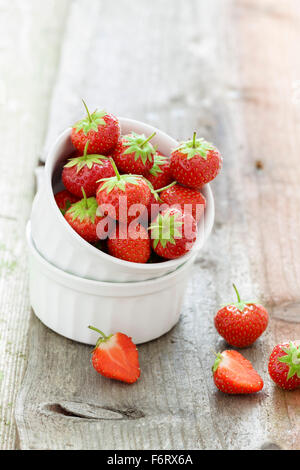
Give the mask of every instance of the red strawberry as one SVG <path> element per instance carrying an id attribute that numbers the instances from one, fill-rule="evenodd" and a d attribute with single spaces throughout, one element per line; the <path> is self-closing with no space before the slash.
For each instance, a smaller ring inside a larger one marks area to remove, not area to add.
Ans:
<path id="1" fill-rule="evenodd" d="M 202 194 L 199 190 L 187 188 L 177 184 L 172 186 L 160 193 L 160 197 L 163 203 L 167 204 L 170 206 L 179 205 L 182 211 L 186 211 L 192 214 L 198 224 L 203 214 L 206 204 L 206 200 Z"/>
<path id="2" fill-rule="evenodd" d="M 154 165 L 146 176 L 148 180 L 152 185 L 155 190 L 165 187 L 172 183 L 174 179 L 171 173 L 170 166 L 170 161 L 168 157 L 164 156 L 158 152 L 154 156 Z"/>
<path id="3" fill-rule="evenodd" d="M 95 154 L 88 154 L 89 141 L 87 141 L 84 151 L 84 155 L 80 157 L 70 159 L 69 161 L 65 166 L 62 173 L 62 180 L 66 188 L 72 193 L 79 197 L 82 196 L 82 188 L 84 188 L 87 197 L 95 196 L 99 184 L 98 183 L 99 179 L 110 177 L 116 175 L 110 161 L 107 157 Z"/>
<path id="4" fill-rule="evenodd" d="M 124 223 L 129 220 L 136 217 L 139 213 L 143 213 L 145 207 L 147 207 L 149 203 L 151 194 L 149 186 L 143 177 L 135 175 L 120 175 L 112 158 L 111 161 L 117 176 L 101 180 L 97 193 L 97 200 L 100 207 L 102 206 L 102 212 L 107 213 L 113 219 L 120 220 Z M 133 205 L 140 205 L 138 214 L 134 209 Z"/>
<path id="5" fill-rule="evenodd" d="M 92 361 L 94 369 L 100 374 L 105 377 L 131 384 L 136 382 L 140 376 L 140 371 L 138 353 L 136 346 L 129 337 L 121 333 L 117 333 L 108 337 L 99 330 L 93 327 L 89 326 L 89 328 L 97 332 L 101 335 L 94 350 L 93 349 Z"/>
<path id="6" fill-rule="evenodd" d="M 136 263 L 147 263 L 150 257 L 151 251 L 151 246 L 148 232 L 142 225 L 138 224 L 135 226 L 122 224 L 117 226 L 115 231 L 110 236 L 108 240 L 108 250 L 110 255 L 123 260 Z"/>
<path id="7" fill-rule="evenodd" d="M 74 146 L 81 154 L 83 154 L 87 141 L 90 141 L 89 149 L 91 154 L 108 155 L 116 146 L 120 136 L 120 125 L 117 118 L 110 114 L 109 114 L 104 111 L 96 111 L 91 115 L 84 101 L 83 102 L 87 112 L 87 117 L 77 122 L 72 129 L 71 139 Z"/>
<path id="8" fill-rule="evenodd" d="M 183 142 L 178 148 L 174 150 L 171 156 L 171 171 L 174 178 L 179 183 L 191 188 L 200 189 L 204 185 L 213 180 L 219 173 L 222 167 L 222 158 L 220 152 L 211 144 L 201 139 L 196 139 L 196 133 L 194 133 L 193 140 Z"/>
<path id="9" fill-rule="evenodd" d="M 139 217 L 139 221 L 143 226 L 147 228 L 149 224 L 149 220 L 150 222 L 153 220 L 157 217 L 160 210 L 160 200 L 158 194 L 156 194 L 154 190 L 151 190 L 151 194 L 150 199 L 148 204 L 145 208 L 141 213 Z"/>
<path id="10" fill-rule="evenodd" d="M 270 376 L 275 383 L 284 390 L 294 390 L 300 388 L 300 349 L 299 342 L 291 342 L 289 343 L 283 343 L 276 346 L 273 350 L 270 357 L 268 368 Z"/>
<path id="11" fill-rule="evenodd" d="M 249 394 L 258 392 L 263 389 L 264 384 L 262 379 L 252 366 L 251 362 L 244 358 L 239 352 L 232 350 L 228 350 L 217 355 L 217 358 L 213 367 L 213 375 L 215 384 L 220 391 L 229 394 Z"/>
<path id="12" fill-rule="evenodd" d="M 163 210 L 168 208 L 166 204 L 162 201 L 159 195 L 159 193 L 177 184 L 176 183 L 176 182 L 171 183 L 169 186 L 164 187 L 160 189 L 155 190 L 149 180 L 147 180 L 150 188 L 151 194 L 149 203 L 146 210 L 144 212 L 141 216 L 140 218 L 141 222 L 144 226 L 148 226 L 150 220 L 151 223 L 157 216 L 158 216 L 159 212 Z"/>
<path id="13" fill-rule="evenodd" d="M 160 256 L 167 259 L 175 259 L 181 257 L 191 250 L 194 243 L 195 243 L 197 234 L 197 226 L 194 218 L 189 214 L 184 214 L 179 210 L 170 208 L 161 212 L 150 226 L 153 247 L 154 251 Z"/>
<path id="14" fill-rule="evenodd" d="M 72 205 L 70 209 L 69 208 L 65 214 L 65 218 L 74 230 L 83 238 L 87 241 L 91 243 L 97 242 L 99 238 L 97 234 L 97 224 L 104 218 L 97 215 L 98 211 L 98 205 L 96 199 L 93 197 L 87 199 L 83 189 L 83 194 L 84 196 L 82 200 Z"/>
<path id="15" fill-rule="evenodd" d="M 65 215 L 66 211 L 71 207 L 71 205 L 79 201 L 79 198 L 75 196 L 68 191 L 66 190 L 62 190 L 64 191 L 61 191 L 55 195 L 55 200 L 57 204 L 63 215 Z"/>
<path id="16" fill-rule="evenodd" d="M 247 347 L 251 345 L 260 337 L 267 327 L 269 318 L 267 310 L 263 306 L 250 302 L 241 301 L 240 296 L 234 283 L 233 286 L 236 292 L 238 301 L 234 303 L 225 306 L 220 310 L 219 310 L 214 320 L 216 329 L 223 338 L 232 346 L 240 348 Z"/>
<path id="17" fill-rule="evenodd" d="M 156 152 L 150 141 L 156 134 L 154 133 L 148 139 L 144 134 L 140 135 L 133 132 L 130 134 L 122 137 L 114 151 L 113 158 L 120 172 L 125 174 L 146 175 L 153 166 L 154 162 L 154 156 Z"/>

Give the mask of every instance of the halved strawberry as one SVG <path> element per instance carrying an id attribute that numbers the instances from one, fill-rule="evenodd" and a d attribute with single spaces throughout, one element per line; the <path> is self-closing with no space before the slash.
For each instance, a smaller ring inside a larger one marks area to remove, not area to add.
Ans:
<path id="1" fill-rule="evenodd" d="M 125 174 L 146 175 L 153 166 L 154 162 L 154 156 L 157 152 L 150 142 L 150 140 L 155 136 L 155 132 L 148 138 L 143 134 L 140 135 L 133 132 L 131 134 L 123 136 L 116 147 L 112 156 L 120 172 Z"/>
<path id="2" fill-rule="evenodd" d="M 102 332 L 95 327 L 89 326 L 90 329 L 97 332 L 101 335 L 92 354 L 92 360 L 93 366 L 97 372 L 105 377 L 131 384 L 136 382 L 140 376 L 140 369 L 138 355 L 138 351 L 131 338 L 126 335 L 121 333 L 117 333 L 108 337 Z"/>
<path id="3" fill-rule="evenodd" d="M 253 367 L 251 363 L 238 352 L 233 350 L 227 350 L 219 354 L 218 353 L 213 369 L 213 375 L 215 384 L 220 391 L 229 394 L 249 394 L 258 392 L 263 389 L 264 384 L 262 379 Z"/>
<path id="4" fill-rule="evenodd" d="M 95 154 L 88 154 L 88 150 L 90 145 L 90 141 L 87 141 L 83 156 L 70 159 L 68 163 L 64 167 L 62 174 L 62 180 L 66 188 L 73 194 L 79 197 L 82 195 L 82 188 L 84 188 L 87 197 L 95 196 L 99 179 L 107 178 L 115 175 L 114 170 L 110 161 L 106 156 Z"/>
<path id="5" fill-rule="evenodd" d="M 77 122 L 72 129 L 71 139 L 74 146 L 82 155 L 87 142 L 90 141 L 89 149 L 91 154 L 107 155 L 112 151 L 113 151 L 117 144 L 120 136 L 120 125 L 118 119 L 114 116 L 103 111 L 96 111 L 90 115 L 90 113 L 85 102 L 83 102 L 87 112 L 87 117 Z"/>

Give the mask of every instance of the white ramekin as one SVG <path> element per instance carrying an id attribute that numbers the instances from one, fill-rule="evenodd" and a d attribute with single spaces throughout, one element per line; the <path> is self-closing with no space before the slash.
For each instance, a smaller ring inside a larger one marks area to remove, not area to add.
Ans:
<path id="1" fill-rule="evenodd" d="M 112 283 L 89 280 L 72 275 L 57 268 L 44 259 L 35 248 L 31 235 L 31 227 L 29 221 L 26 234 L 29 251 L 30 281 L 30 299 L 32 308 L 39 319 L 48 327 L 59 334 L 76 341 L 87 344 L 96 344 L 97 334 L 87 328 L 91 325 L 97 327 L 107 334 L 111 334 L 120 331 L 133 338 L 134 343 L 138 344 L 153 340 L 168 332 L 178 322 L 186 285 L 196 254 L 191 257 L 185 264 L 172 273 L 158 279 L 132 283 Z"/>
<path id="2" fill-rule="evenodd" d="M 74 150 L 70 137 L 71 129 L 67 129 L 57 140 L 48 156 L 45 169 L 44 179 L 34 200 L 31 217 L 32 235 L 36 247 L 44 258 L 59 268 L 70 273 L 87 279 L 108 282 L 134 282 L 158 278 L 172 272 L 191 258 L 202 248 L 212 229 L 215 215 L 213 195 L 209 185 L 202 189 L 207 201 L 207 208 L 199 226 L 199 233 L 196 244 L 188 254 L 179 259 L 152 264 L 137 264 L 117 259 L 95 248 L 79 236 L 68 224 L 58 209 L 53 196 L 53 187 L 55 192 L 62 189 L 61 172 L 66 157 Z M 149 135 L 156 131 L 156 135 L 153 142 L 162 153 L 169 154 L 177 145 L 176 141 L 161 131 L 143 123 L 128 119 L 120 118 L 122 134 L 126 134 L 132 131 Z"/>

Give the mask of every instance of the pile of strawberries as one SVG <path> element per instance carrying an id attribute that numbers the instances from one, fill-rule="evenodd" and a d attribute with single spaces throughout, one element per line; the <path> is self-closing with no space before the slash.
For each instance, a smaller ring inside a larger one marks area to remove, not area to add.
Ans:
<path id="1" fill-rule="evenodd" d="M 220 335 L 225 339 L 227 343 L 236 348 L 243 348 L 251 346 L 262 334 L 266 330 L 269 320 L 268 312 L 262 305 L 249 301 L 242 301 L 235 285 L 234 286 L 237 296 L 237 302 L 223 306 L 217 313 L 214 320 L 215 326 Z M 100 337 L 93 352 L 92 360 L 95 370 L 103 376 L 129 383 L 135 383 L 141 375 L 137 348 L 129 337 L 121 333 L 117 333 L 108 337 L 97 328 L 89 327 L 99 333 Z M 235 350 L 230 349 L 217 354 L 213 369 L 213 378 L 216 386 L 221 392 L 229 394 L 251 394 L 261 391 L 264 386 L 263 380 L 247 359 L 242 354 Z M 269 358 L 268 368 L 271 379 L 281 388 L 285 390 L 294 390 L 300 388 L 300 343 L 291 341 L 276 345 Z"/>
<path id="2" fill-rule="evenodd" d="M 62 171 L 62 181 L 66 189 L 55 195 L 56 201 L 66 220 L 78 234 L 88 242 L 120 259 L 137 263 L 145 263 L 162 259 L 177 259 L 192 249 L 197 237 L 197 224 L 203 215 L 206 203 L 201 188 L 217 176 L 222 166 L 222 158 L 219 152 L 212 144 L 197 138 L 195 132 L 193 139 L 182 143 L 167 157 L 152 145 L 151 141 L 155 135 L 146 136 L 134 132 L 121 136 L 120 125 L 117 118 L 103 111 L 96 111 L 91 114 L 84 102 L 87 114 L 85 118 L 76 123 L 72 130 L 71 138 L 75 149 L 75 155 L 68 159 Z"/>
<path id="3" fill-rule="evenodd" d="M 62 181 L 66 189 L 55 195 L 56 201 L 66 220 L 81 237 L 98 248 L 101 240 L 101 247 L 114 257 L 137 263 L 148 263 L 154 251 L 158 259 L 175 259 L 184 255 L 192 248 L 197 236 L 197 224 L 203 215 L 206 202 L 201 189 L 218 175 L 222 166 L 222 158 L 219 152 L 212 144 L 197 138 L 195 132 L 193 139 L 182 143 L 167 157 L 152 145 L 151 141 L 155 134 L 148 136 L 132 133 L 121 136 L 119 123 L 116 117 L 103 111 L 96 111 L 91 114 L 84 102 L 88 117 L 79 121 L 72 129 L 72 141 L 76 154 L 65 164 L 62 174 Z M 266 329 L 269 321 L 268 313 L 264 307 L 253 302 L 242 302 L 235 286 L 238 301 L 225 306 L 215 316 L 215 326 L 220 335 L 234 348 L 243 348 L 252 345 Z M 129 337 L 119 332 L 108 337 L 98 329 L 90 327 L 99 333 L 100 337 L 93 352 L 93 366 L 103 376 L 131 383 L 136 382 L 140 376 L 140 369 L 137 348 Z M 265 383 L 248 360 L 235 350 L 226 350 L 217 355 L 213 369 L 214 382 L 220 391 L 231 394 L 247 394 L 260 391 Z M 277 344 L 270 357 L 268 367 L 270 376 L 275 383 L 285 390 L 293 390 L 300 387 L 300 345 L 296 342 Z"/>

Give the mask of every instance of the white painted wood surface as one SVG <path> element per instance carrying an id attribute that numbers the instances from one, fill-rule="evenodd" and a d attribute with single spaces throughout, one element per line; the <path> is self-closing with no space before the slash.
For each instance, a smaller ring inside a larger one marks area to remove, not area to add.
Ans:
<path id="1" fill-rule="evenodd" d="M 298 183 L 300 170 L 298 162 L 300 105 L 293 98 L 293 82 L 300 77 L 299 36 L 300 6 L 292 0 L 281 3 L 272 0 L 247 2 L 240 0 L 179 0 L 127 1 L 77 0 L 66 2 L 49 2 L 52 9 L 41 23 L 37 42 L 32 22 L 33 11 L 21 13 L 29 19 L 23 35 L 48 48 L 49 55 L 35 51 L 30 68 L 31 74 L 39 66 L 45 75 L 43 92 L 36 83 L 20 90 L 19 79 L 10 80 L 21 95 L 22 111 L 32 109 L 38 123 L 27 127 L 24 158 L 18 155 L 21 188 L 8 214 L 25 218 L 28 213 L 33 185 L 30 180 L 36 156 L 32 145 L 41 143 L 45 126 L 50 90 L 61 41 L 60 61 L 52 97 L 46 147 L 62 129 L 77 119 L 81 112 L 80 98 L 85 97 L 91 108 L 101 106 L 117 114 L 143 120 L 161 128 L 177 138 L 188 137 L 194 129 L 218 144 L 225 156 L 223 173 L 214 184 L 217 207 L 217 220 L 213 236 L 196 264 L 194 275 L 190 282 L 180 324 L 168 335 L 140 348 L 142 380 L 132 387 L 109 381 L 97 375 L 89 364 L 89 348 L 66 340 L 49 331 L 35 318 L 31 317 L 28 367 L 18 400 L 16 411 L 20 447 L 24 449 L 95 449 L 176 448 L 254 449 L 274 447 L 300 448 L 300 392 L 284 393 L 272 386 L 267 375 L 267 357 L 275 341 L 300 336 L 298 307 L 299 259 Z M 212 320 L 219 303 L 232 297 L 230 284 L 234 279 L 247 296 L 257 296 L 268 304 L 273 318 L 268 333 L 254 346 L 243 351 L 267 381 L 263 393 L 249 397 L 228 397 L 216 392 L 211 377 L 212 351 L 226 347 L 215 331 Z M 24 353 L 28 316 L 28 301 L 22 238 L 20 234 L 21 260 L 11 278 L 1 272 L 1 302 L 4 320 L 10 323 L 0 330 L 5 336 L 11 331 L 14 352 Z M 0 362 L 10 374 L 4 380 L 13 402 L 24 368 L 21 358 L 10 360 L 9 353 Z M 7 176 L 1 189 L 4 200 L 3 211 L 14 194 L 14 174 L 1 158 L 0 163 Z M 14 446 L 14 427 L 1 424 L 1 446 L 8 448 Z M 19 225 L 15 220 L 0 218 L 12 251 L 16 245 L 11 235 Z M 6 152 L 12 140 L 12 132 L 7 119 L 5 131 Z M 66 9 L 70 7 L 63 42 L 61 37 Z M 46 29 L 59 10 L 58 23 Z M 49 39 L 49 30 L 56 31 L 54 45 Z M 39 2 L 28 1 L 37 14 Z M 256 169 L 256 160 L 262 161 L 263 169 Z M 7 347 L 8 342 L 0 338 L 0 347 Z M 21 112 L 17 109 L 11 119 Z"/>

